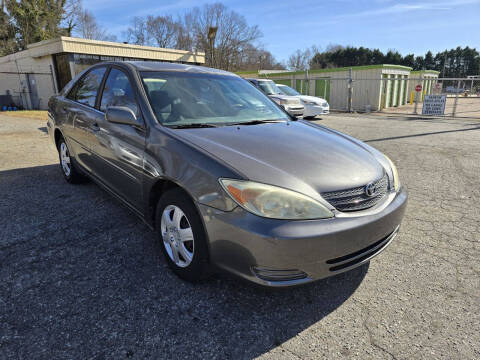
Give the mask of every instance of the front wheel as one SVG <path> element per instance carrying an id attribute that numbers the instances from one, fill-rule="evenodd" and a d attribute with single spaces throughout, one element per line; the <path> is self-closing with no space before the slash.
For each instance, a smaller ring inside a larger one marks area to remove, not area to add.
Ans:
<path id="1" fill-rule="evenodd" d="M 208 276 L 209 272 L 207 239 L 204 228 L 197 210 L 191 199 L 181 189 L 174 189 L 168 191 L 163 195 L 158 203 L 156 211 L 156 225 L 160 240 L 162 251 L 170 268 L 181 278 L 191 282 L 196 282 L 201 280 Z"/>

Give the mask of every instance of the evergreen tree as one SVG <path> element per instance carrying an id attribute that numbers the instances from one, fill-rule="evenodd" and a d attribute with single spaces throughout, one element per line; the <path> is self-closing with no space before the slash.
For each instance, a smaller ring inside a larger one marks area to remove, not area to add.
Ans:
<path id="1" fill-rule="evenodd" d="M 0 56 L 4 56 L 12 53 L 17 50 L 17 45 L 15 37 L 15 28 L 13 25 L 9 16 L 5 11 L 5 5 L 4 0 L 1 1 L 0 8 Z"/>
<path id="2" fill-rule="evenodd" d="M 65 34 L 60 25 L 63 19 L 65 0 L 6 0 L 6 7 L 9 14 L 13 21 L 17 35 L 18 45 L 20 49 L 25 49 L 28 44 L 56 37 Z"/>

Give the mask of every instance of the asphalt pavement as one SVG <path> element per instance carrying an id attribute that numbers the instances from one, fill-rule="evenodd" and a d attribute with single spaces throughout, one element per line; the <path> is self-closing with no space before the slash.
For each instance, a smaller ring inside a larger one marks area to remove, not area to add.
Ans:
<path id="1" fill-rule="evenodd" d="M 399 235 L 389 247 L 369 264 L 346 273 L 302 287 L 276 291 L 259 288 L 222 274 L 195 286 L 180 280 L 168 270 L 155 234 L 126 208 L 94 184 L 69 185 L 62 179 L 55 149 L 48 139 L 44 121 L 0 116 L 0 359 L 218 359 L 313 359 L 317 358 L 398 359 L 480 359 L 480 176 L 480 121 L 467 119 L 457 120 L 410 118 L 391 116 L 329 115 L 317 122 L 357 137 L 384 152 L 397 164 L 403 183 L 409 190 L 409 205 Z"/>

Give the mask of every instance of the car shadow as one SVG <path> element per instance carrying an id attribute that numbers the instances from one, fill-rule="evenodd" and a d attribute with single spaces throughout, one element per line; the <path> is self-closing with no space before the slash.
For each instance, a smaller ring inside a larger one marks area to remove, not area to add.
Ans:
<path id="1" fill-rule="evenodd" d="M 179 279 L 169 270 L 154 232 L 122 205 L 93 183 L 70 185 L 63 180 L 58 164 L 37 167 L 0 171 L 0 226 L 3 230 L 0 234 L 0 323 L 3 329 L 0 345 L 7 356 L 24 357 L 36 353 L 51 358 L 182 358 L 252 359 L 280 345 L 321 320 L 344 303 L 355 291 L 368 272 L 368 264 L 337 276 L 299 287 L 272 291 L 219 274 L 199 284 L 190 284 Z"/>
<path id="2" fill-rule="evenodd" d="M 47 127 L 39 127 L 38 130 L 46 134 L 48 134 L 48 130 Z"/>

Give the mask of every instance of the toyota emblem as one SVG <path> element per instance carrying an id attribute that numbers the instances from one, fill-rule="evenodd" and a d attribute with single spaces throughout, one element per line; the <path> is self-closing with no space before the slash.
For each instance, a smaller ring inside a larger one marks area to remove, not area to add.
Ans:
<path id="1" fill-rule="evenodd" d="M 376 191 L 376 187 L 374 183 L 370 183 L 365 186 L 365 194 L 369 197 L 373 197 L 375 195 Z"/>

